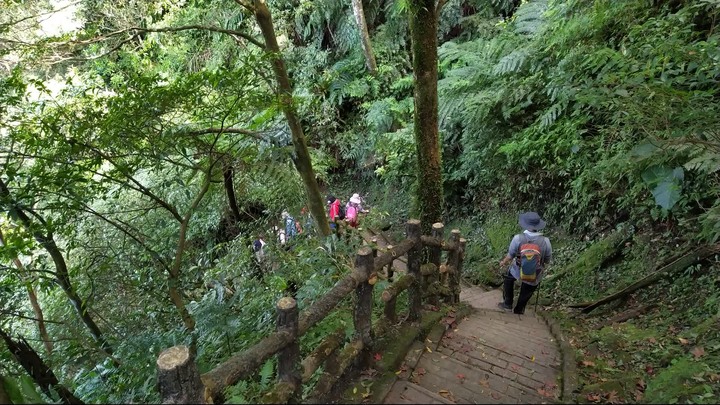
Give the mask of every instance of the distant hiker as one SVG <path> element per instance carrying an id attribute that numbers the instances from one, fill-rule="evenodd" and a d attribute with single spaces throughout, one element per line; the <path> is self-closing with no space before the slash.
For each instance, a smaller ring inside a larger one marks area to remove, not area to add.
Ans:
<path id="1" fill-rule="evenodd" d="M 276 235 L 277 239 L 277 242 L 281 245 L 285 245 L 286 241 L 286 237 L 284 228 L 280 228 L 276 225 L 272 225 L 271 232 Z"/>
<path id="2" fill-rule="evenodd" d="M 303 230 L 304 229 L 306 234 L 312 233 L 313 226 L 314 224 L 312 216 L 309 212 L 306 206 L 301 209 L 301 216 L 304 220 Z"/>
<path id="3" fill-rule="evenodd" d="M 552 249 L 550 240 L 539 232 L 547 225 L 536 212 L 527 212 L 519 215 L 519 225 L 523 228 L 523 232 L 514 236 L 509 246 L 507 255 L 500 262 L 500 266 L 505 267 L 508 263 L 512 263 L 508 269 L 503 275 L 504 279 L 503 290 L 503 301 L 498 304 L 501 309 L 508 310 L 512 309 L 515 314 L 523 314 L 526 306 L 533 293 L 544 276 L 546 266 L 552 261 Z M 514 309 L 512 307 L 514 295 L 514 284 L 516 280 L 522 280 L 517 304 Z"/>
<path id="4" fill-rule="evenodd" d="M 265 267 L 265 253 L 264 248 L 266 244 L 264 240 L 264 236 L 261 232 L 257 237 L 252 244 L 252 248 L 255 258 L 255 270 L 253 276 L 262 280 Z"/>
<path id="5" fill-rule="evenodd" d="M 358 227 L 358 218 L 361 211 L 362 213 L 362 202 L 360 198 L 359 194 L 355 193 L 349 200 L 346 206 L 346 213 L 345 218 L 348 222 L 351 227 L 356 228 Z"/>
<path id="6" fill-rule="evenodd" d="M 286 241 L 290 241 L 297 235 L 298 231 L 296 221 L 287 211 L 283 211 L 281 215 L 284 222 L 284 232 Z"/>
<path id="7" fill-rule="evenodd" d="M 329 214 L 330 228 L 336 231 L 337 227 L 338 220 L 343 220 L 345 215 L 344 211 L 341 206 L 339 199 L 332 195 L 328 195 L 327 199 L 327 203 L 329 207 L 328 216 Z"/>
<path id="8" fill-rule="evenodd" d="M 264 236 L 261 232 L 253 242 L 253 251 L 258 262 L 262 262 L 264 259 L 265 255 L 264 248 L 266 244 L 264 240 Z"/>

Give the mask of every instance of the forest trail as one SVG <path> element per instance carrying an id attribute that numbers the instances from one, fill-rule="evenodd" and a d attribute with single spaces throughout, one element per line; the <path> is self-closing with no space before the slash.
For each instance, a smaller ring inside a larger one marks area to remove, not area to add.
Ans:
<path id="1" fill-rule="evenodd" d="M 531 301 L 524 315 L 517 315 L 499 310 L 496 304 L 501 301 L 502 293 L 499 289 L 486 291 L 479 287 L 463 284 L 460 300 L 473 309 L 466 317 L 457 320 L 455 328 L 446 330 L 439 342 L 425 341 L 425 349 L 419 356 L 416 350 L 408 353 L 402 366 L 382 402 L 387 404 L 418 403 L 549 403 L 558 401 L 560 393 L 561 357 L 558 343 L 544 320 L 536 314 Z M 386 243 L 386 238 L 378 238 L 379 248 Z M 403 271 L 403 262 L 397 259 L 398 271 Z"/>

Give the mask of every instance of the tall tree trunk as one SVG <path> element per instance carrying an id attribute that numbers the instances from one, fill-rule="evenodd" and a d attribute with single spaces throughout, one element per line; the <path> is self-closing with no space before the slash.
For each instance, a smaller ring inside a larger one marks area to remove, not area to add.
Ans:
<path id="1" fill-rule="evenodd" d="M 228 201 L 228 204 L 232 213 L 234 222 L 238 223 L 241 219 L 241 214 L 238 207 L 237 202 L 236 196 L 234 188 L 234 175 L 232 165 L 228 162 L 224 162 L 223 169 L 224 187 Z"/>
<path id="2" fill-rule="evenodd" d="M 100 329 L 91 316 L 84 301 L 80 298 L 75 289 L 70 278 L 67 265 L 63 255 L 54 240 L 52 233 L 48 229 L 46 235 L 39 231 L 33 222 L 23 210 L 16 205 L 9 210 L 19 219 L 28 232 L 30 232 L 41 246 L 48 252 L 52 259 L 56 269 L 56 282 L 63 290 L 83 322 L 99 345 L 108 355 L 112 355 L 113 350 Z M 11 202 L 11 195 L 8 188 L 4 182 L 0 179 L 0 195 Z"/>
<path id="3" fill-rule="evenodd" d="M 37 353 L 25 340 L 21 338 L 17 341 L 13 340 L 6 332 L 0 329 L 0 335 L 15 358 L 35 381 L 45 394 L 51 397 L 51 388 L 58 394 L 62 402 L 66 404 L 83 404 L 83 402 L 64 386 L 60 384 L 52 369 L 47 365 Z"/>
<path id="4" fill-rule="evenodd" d="M 361 43 L 365 57 L 366 67 L 371 74 L 375 74 L 377 69 L 376 60 L 374 54 L 366 21 L 363 6 L 362 0 L 352 0 L 353 11 L 360 34 L 361 38 Z"/>
<path id="5" fill-rule="evenodd" d="M 39 332 L 48 355 L 48 356 L 52 355 L 54 347 L 51 339 L 50 338 L 45 325 L 43 313 L 38 301 L 36 290 L 28 273 L 19 258 L 17 256 L 12 259 L 18 271 L 20 280 L 25 284 L 29 300 L 33 309 Z M 0 231 L 0 246 L 5 246 L 6 244 L 1 228 Z"/>
<path id="6" fill-rule="evenodd" d="M 301 175 L 309 202 L 310 210 L 321 233 L 326 236 L 331 234 L 328 219 L 325 213 L 325 204 L 317 182 L 306 143 L 305 136 L 292 99 L 293 91 L 274 31 L 273 21 L 265 0 L 254 0 L 253 5 L 255 17 L 261 30 L 265 43 L 265 51 L 271 59 L 274 73 L 279 87 L 278 94 L 283 111 L 291 131 L 295 154 L 293 161 L 296 168 Z"/>
<path id="7" fill-rule="evenodd" d="M 413 66 L 415 82 L 414 91 L 414 134 L 417 150 L 418 202 L 423 233 L 428 234 L 433 223 L 442 221 L 444 200 L 441 166 L 441 154 L 438 131 L 437 54 L 437 18 L 442 1 L 438 5 L 437 11 L 434 0 L 410 0 L 410 30 L 411 34 Z"/>

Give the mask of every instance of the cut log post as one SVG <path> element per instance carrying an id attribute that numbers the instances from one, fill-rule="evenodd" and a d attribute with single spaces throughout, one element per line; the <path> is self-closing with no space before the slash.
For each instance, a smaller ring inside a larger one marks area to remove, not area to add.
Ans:
<path id="1" fill-rule="evenodd" d="M 454 302 L 460 302 L 461 285 L 463 265 L 465 253 L 466 246 L 467 242 L 465 238 L 459 238 L 459 255 L 458 259 L 457 266 L 451 274 L 455 279 L 455 283 L 454 281 L 455 289 L 452 291 L 455 295 Z"/>
<path id="2" fill-rule="evenodd" d="M 633 283 L 622 290 L 601 299 L 595 302 L 583 303 L 569 305 L 569 307 L 578 308 L 583 308 L 582 313 L 589 313 L 594 309 L 602 305 L 627 296 L 633 292 L 651 285 L 665 277 L 674 273 L 674 272 L 682 270 L 710 256 L 720 253 L 720 244 L 714 244 L 701 247 L 691 252 L 681 256 L 649 275 Z"/>
<path id="3" fill-rule="evenodd" d="M 359 284 L 356 289 L 356 301 L 353 315 L 353 319 L 355 330 L 355 339 L 362 340 L 364 349 L 358 356 L 356 366 L 363 368 L 370 364 L 371 352 L 373 346 L 372 325 L 373 283 L 369 282 L 370 278 L 370 274 L 374 271 L 374 258 L 372 252 L 369 248 L 364 247 L 357 252 L 355 264 L 355 269 L 360 272 L 363 272 L 368 280 Z"/>
<path id="4" fill-rule="evenodd" d="M 299 370 L 300 362 L 300 351 L 298 335 L 299 321 L 299 311 L 296 300 L 290 297 L 284 297 L 277 301 L 276 308 L 277 317 L 276 326 L 278 332 L 286 332 L 294 337 L 294 340 L 278 353 L 278 378 L 279 382 L 283 382 L 295 386 L 295 390 L 291 396 L 290 401 L 295 402 L 301 386 L 301 378 Z"/>
<path id="5" fill-rule="evenodd" d="M 158 374 L 158 386 L 163 404 L 207 404 L 205 390 L 195 363 L 194 354 L 187 345 L 179 345 L 167 349 L 160 353 L 156 362 Z"/>
<path id="6" fill-rule="evenodd" d="M 392 283 L 394 280 L 394 269 L 393 264 L 391 261 L 387 266 L 387 277 L 389 282 Z M 393 247 L 393 245 L 387 245 L 386 247 L 388 251 L 392 251 Z"/>
<path id="7" fill-rule="evenodd" d="M 412 322 L 421 322 L 422 294 L 420 268 L 422 257 L 422 244 L 420 240 L 421 234 L 421 221 L 412 219 L 407 222 L 406 230 L 408 239 L 413 242 L 413 246 L 408 252 L 408 274 L 415 278 L 409 288 L 409 297 L 408 320 Z"/>
<path id="8" fill-rule="evenodd" d="M 447 284 L 449 288 L 450 295 L 446 297 L 446 302 L 453 305 L 459 301 L 456 297 L 454 292 L 458 286 L 459 282 L 459 278 L 457 278 L 457 271 L 461 254 L 459 247 L 460 241 L 460 231 L 457 229 L 452 229 L 450 237 L 450 242 L 457 247 L 448 254 L 448 266 L 456 270 L 449 273 L 447 277 Z"/>
<path id="9" fill-rule="evenodd" d="M 442 251 L 440 246 L 429 246 L 428 264 L 434 265 L 435 269 L 438 269 L 441 263 L 441 257 Z M 444 236 L 444 225 L 439 222 L 432 224 L 431 236 L 439 240 L 442 240 Z M 425 276 L 425 280 L 426 286 L 439 280 L 440 276 L 436 271 L 433 274 Z M 439 305 L 438 295 L 433 294 L 428 298 L 428 302 L 432 305 L 435 306 Z"/>

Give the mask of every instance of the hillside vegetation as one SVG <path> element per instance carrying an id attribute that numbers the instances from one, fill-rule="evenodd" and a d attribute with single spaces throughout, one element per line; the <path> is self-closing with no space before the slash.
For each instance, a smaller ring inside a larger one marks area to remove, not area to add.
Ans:
<path id="1" fill-rule="evenodd" d="M 87 403 L 157 403 L 155 360 L 160 351 L 177 344 L 195 344 L 199 371 L 203 373 L 273 330 L 274 302 L 294 292 L 301 308 L 321 296 L 351 268 L 360 240 L 321 236 L 308 213 L 307 179 L 300 176 L 296 140 L 273 77 L 273 56 L 254 45 L 261 33 L 244 2 L 226 0 L 156 1 L 82 0 L 74 10 L 79 27 L 54 35 L 36 31 L 49 5 L 44 1 L 9 1 L 0 22 L 0 224 L 2 239 L 0 285 L 0 390 L 14 403 L 67 402 L 58 386 Z M 555 252 L 548 279 L 539 288 L 539 304 L 560 321 L 576 352 L 580 380 L 573 400 L 581 403 L 716 403 L 720 398 L 720 285 L 717 245 L 720 233 L 720 0 L 449 0 L 442 3 L 438 29 L 439 115 L 446 228 L 459 228 L 468 241 L 464 274 L 469 282 L 498 286 L 498 263 L 517 228 L 517 213 L 537 210 L 546 221 Z M 345 201 L 354 193 L 362 193 L 370 210 L 361 223 L 401 237 L 406 219 L 419 217 L 416 147 L 413 135 L 413 68 L 408 27 L 409 0 L 370 0 L 362 4 L 376 64 L 371 72 L 350 2 L 278 0 L 269 3 L 281 53 L 292 83 L 292 105 L 304 130 L 313 172 L 323 195 L 333 194 Z M 272 384 L 276 363 L 273 358 L 253 377 L 228 389 L 226 403 L 254 403 Z M 23 341 L 58 378 L 54 388 L 38 387 L 11 353 L 11 344 Z M 339 327 L 352 334 L 351 303 L 347 303 L 302 338 L 303 353 Z M 585 313 L 582 308 L 660 270 L 667 276 Z M 304 232 L 283 247 L 276 236 L 284 209 L 301 222 Z M 250 246 L 259 233 L 265 233 L 268 266 L 262 276 Z"/>

